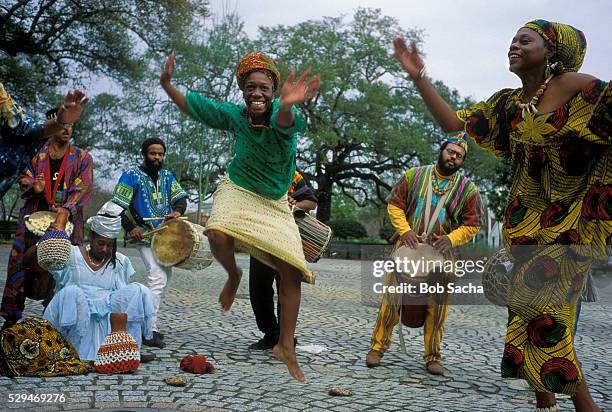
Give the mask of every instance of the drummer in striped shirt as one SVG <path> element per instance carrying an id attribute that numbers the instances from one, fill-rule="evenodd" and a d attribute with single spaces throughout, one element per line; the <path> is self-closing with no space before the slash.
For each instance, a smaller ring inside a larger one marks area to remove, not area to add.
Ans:
<path id="1" fill-rule="evenodd" d="M 466 157 L 468 147 L 465 133 L 461 133 L 446 140 L 441 146 L 437 163 L 409 169 L 396 185 L 387 199 L 388 205 L 387 211 L 398 236 L 397 244 L 417 249 L 419 242 L 430 243 L 437 251 L 447 256 L 452 247 L 460 246 L 470 241 L 479 230 L 483 213 L 483 208 L 476 185 L 469 179 L 458 173 Z M 443 292 L 431 296 L 426 310 L 424 324 L 424 358 L 426 369 L 430 374 L 443 375 L 444 370 L 440 362 L 442 358 L 440 348 L 448 306 L 448 292 Z M 383 353 L 390 347 L 393 329 L 400 320 L 401 295 L 385 292 L 381 304 L 372 337 L 370 350 L 365 360 L 368 367 L 379 366 Z M 386 280 L 387 285 L 398 284 L 397 278 L 390 272 Z M 431 235 L 424 239 L 426 230 L 431 227 Z M 428 208 L 425 204 L 427 197 L 431 200 Z M 444 202 L 441 208 L 437 208 L 439 201 Z M 433 217 L 438 209 L 440 214 Z M 453 277 L 451 272 L 447 279 Z"/>

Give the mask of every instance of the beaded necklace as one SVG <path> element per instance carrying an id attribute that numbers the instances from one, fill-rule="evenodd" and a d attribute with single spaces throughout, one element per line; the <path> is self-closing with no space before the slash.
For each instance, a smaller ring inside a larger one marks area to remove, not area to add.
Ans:
<path id="1" fill-rule="evenodd" d="M 521 116 L 524 120 L 527 113 L 537 114 L 536 106 L 540 98 L 544 93 L 550 80 L 554 77 L 554 72 L 548 76 L 544 82 L 539 88 L 529 102 L 525 103 L 521 102 L 524 96 L 524 91 L 522 88 L 517 97 L 517 102 L 518 106 L 521 110 Z"/>
<path id="2" fill-rule="evenodd" d="M 444 188 L 442 189 L 439 188 L 440 184 L 445 180 L 439 181 L 437 175 L 435 171 L 433 171 L 432 181 L 433 187 L 433 191 L 436 195 L 441 196 L 448 192 L 454 185 L 457 175 L 457 173 L 454 173 L 451 179 L 448 180 L 448 182 Z"/>

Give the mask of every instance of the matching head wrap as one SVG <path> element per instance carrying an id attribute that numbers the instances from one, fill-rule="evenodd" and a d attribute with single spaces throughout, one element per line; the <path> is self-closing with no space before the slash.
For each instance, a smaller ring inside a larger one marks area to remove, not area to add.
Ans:
<path id="1" fill-rule="evenodd" d="M 464 149 L 464 150 L 467 155 L 468 149 L 468 141 L 467 143 L 468 136 L 466 132 L 461 132 L 447 139 L 443 142 L 443 144 L 450 143 L 456 144 L 457 145 Z"/>
<path id="2" fill-rule="evenodd" d="M 585 57 L 587 43 L 583 32 L 569 25 L 539 19 L 526 23 L 523 27 L 536 31 L 543 39 L 550 42 L 556 46 L 556 50 L 550 62 L 551 64 L 559 62 L 564 66 L 562 71 L 577 72 L 580 68 Z"/>
<path id="3" fill-rule="evenodd" d="M 111 201 L 107 201 L 101 208 L 95 216 L 90 217 L 87 221 L 93 231 L 101 236 L 113 239 L 117 238 L 122 228 L 120 215 L 124 209 Z"/>
<path id="4" fill-rule="evenodd" d="M 266 74 L 274 84 L 274 89 L 277 90 L 280 80 L 280 74 L 273 60 L 266 54 L 259 52 L 251 52 L 242 59 L 236 71 L 236 77 L 239 88 L 243 91 L 245 81 L 248 75 L 255 71 L 260 71 Z"/>

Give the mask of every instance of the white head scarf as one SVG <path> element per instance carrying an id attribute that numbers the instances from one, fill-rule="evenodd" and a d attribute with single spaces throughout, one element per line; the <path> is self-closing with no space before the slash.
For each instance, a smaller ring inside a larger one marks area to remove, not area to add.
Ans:
<path id="1" fill-rule="evenodd" d="M 90 217 L 87 221 L 93 231 L 101 236 L 113 239 L 117 238 L 121 230 L 121 219 L 120 215 L 123 210 L 120 206 L 108 200 L 100 209 L 95 216 Z"/>

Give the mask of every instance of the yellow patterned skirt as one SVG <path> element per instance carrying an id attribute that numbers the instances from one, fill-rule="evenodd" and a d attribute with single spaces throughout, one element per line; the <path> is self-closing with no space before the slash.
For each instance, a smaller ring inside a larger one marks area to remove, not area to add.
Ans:
<path id="1" fill-rule="evenodd" d="M 315 284 L 315 274 L 307 268 L 298 228 L 288 205 L 286 195 L 277 200 L 269 199 L 236 185 L 226 176 L 215 191 L 212 211 L 206 225 L 206 230 L 218 230 L 232 236 L 235 240 L 235 251 L 247 253 L 270 267 L 275 268 L 270 255 L 282 260 L 297 268 L 302 274 L 302 280 L 307 283 Z"/>
<path id="2" fill-rule="evenodd" d="M 580 246 L 575 247 L 557 244 L 537 247 L 524 247 L 529 253 L 520 252 L 521 259 L 515 262 L 515 275 L 510 294 L 509 314 L 504 352 L 502 360 L 502 377 L 525 378 L 533 389 L 540 392 L 550 392 L 574 395 L 583 378 L 574 349 L 574 334 L 577 304 L 583 289 L 592 259 L 575 253 Z"/>

